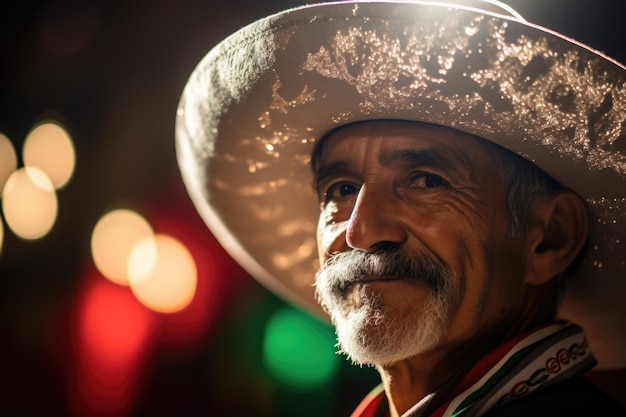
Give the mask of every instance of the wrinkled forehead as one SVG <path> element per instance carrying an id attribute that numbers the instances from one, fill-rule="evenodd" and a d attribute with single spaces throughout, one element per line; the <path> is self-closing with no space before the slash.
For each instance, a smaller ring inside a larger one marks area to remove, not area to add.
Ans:
<path id="1" fill-rule="evenodd" d="M 373 138 L 400 137 L 411 139 L 418 139 L 429 142 L 431 146 L 437 145 L 441 149 L 461 148 L 462 151 L 472 150 L 476 153 L 484 153 L 488 156 L 493 153 L 491 148 L 497 146 L 481 138 L 446 126 L 423 122 L 389 119 L 380 119 L 357 122 L 343 125 L 327 133 L 316 142 L 311 155 L 311 166 L 314 172 L 318 169 L 322 157 L 328 149 L 330 144 L 334 145 L 343 140 L 357 138 L 361 139 L 361 143 Z M 352 144 L 346 144 L 349 151 Z"/>

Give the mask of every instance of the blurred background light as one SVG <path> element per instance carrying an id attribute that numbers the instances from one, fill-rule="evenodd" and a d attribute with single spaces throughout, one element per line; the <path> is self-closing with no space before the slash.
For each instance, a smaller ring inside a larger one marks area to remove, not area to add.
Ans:
<path id="1" fill-rule="evenodd" d="M 195 294 L 197 283 L 197 270 L 194 260 L 185 246 L 177 240 L 169 236 L 163 235 L 156 235 L 153 240 L 149 238 L 137 244 L 131 253 L 129 260 L 129 282 L 131 290 L 142 303 L 155 311 L 169 313 L 184 309 L 191 301 Z M 145 267 L 153 263 L 151 268 Z"/>
<path id="2" fill-rule="evenodd" d="M 25 239 L 39 239 L 48 233 L 54 224 L 58 210 L 57 196 L 52 183 L 46 174 L 40 169 L 33 167 L 24 167 L 13 172 L 7 180 L 2 192 L 2 207 L 5 219 L 10 229 L 17 235 Z"/>
<path id="3" fill-rule="evenodd" d="M 98 220 L 91 235 L 91 254 L 97 268 L 106 278 L 120 285 L 128 285 L 128 264 L 131 252 L 136 244 L 154 235 L 153 230 L 148 221 L 139 214 L 131 210 L 125 209 L 119 209 L 107 213 Z"/>
<path id="4" fill-rule="evenodd" d="M 232 309 L 234 304 L 244 297 L 242 293 L 251 279 L 234 260 L 228 256 L 212 235 L 204 232 L 206 227 L 201 218 L 195 214 L 193 206 L 181 203 L 189 201 L 182 188 L 177 192 L 160 198 L 152 204 L 152 210 L 146 216 L 158 236 L 164 235 L 173 238 L 182 244 L 193 260 L 197 275 L 195 293 L 187 306 L 180 310 L 159 315 L 160 321 L 160 346 L 172 354 L 181 354 L 187 358 L 190 351 L 206 351 L 206 341 L 223 328 L 225 309 Z"/>
<path id="5" fill-rule="evenodd" d="M 74 315 L 75 323 L 73 331 L 75 343 L 75 370 L 73 374 L 71 395 L 76 415 L 93 416 L 125 416 L 132 407 L 133 396 L 138 390 L 138 380 L 148 358 L 150 344 L 153 340 L 156 324 L 152 313 L 137 301 L 126 287 L 116 285 L 95 273 L 85 278 L 83 287 L 78 296 L 78 304 Z"/>
<path id="6" fill-rule="evenodd" d="M 17 168 L 17 157 L 15 149 L 12 143 L 6 135 L 0 133 L 0 195 L 2 194 L 2 190 L 5 183 L 8 178 Z"/>
<path id="7" fill-rule="evenodd" d="M 80 315 L 80 331 L 83 347 L 87 351 L 103 365 L 110 366 L 120 366 L 136 356 L 140 350 L 147 337 L 147 333 L 150 327 L 150 314 L 127 290 L 118 288 L 103 280 L 96 280 L 86 292 Z"/>
<path id="8" fill-rule="evenodd" d="M 156 267 L 158 252 L 156 236 L 152 235 L 144 238 L 135 244 L 132 248 L 128 257 L 127 268 L 128 283 L 132 288 L 133 284 L 140 285 L 142 281 L 149 279 L 150 273 L 151 275 Z"/>
<path id="9" fill-rule="evenodd" d="M 23 146 L 23 157 L 24 165 L 39 168 L 47 174 L 55 188 L 59 189 L 65 186 L 71 178 L 75 167 L 75 151 L 72 139 L 65 129 L 55 122 L 49 121 L 37 125 L 28 133 Z"/>
<path id="10" fill-rule="evenodd" d="M 269 373 L 282 383 L 297 390 L 312 391 L 326 384 L 337 375 L 339 367 L 339 359 L 335 352 L 335 339 L 333 330 L 310 316 L 292 307 L 284 307 L 273 314 L 269 319 L 265 329 L 263 344 L 263 357 L 264 363 Z"/>

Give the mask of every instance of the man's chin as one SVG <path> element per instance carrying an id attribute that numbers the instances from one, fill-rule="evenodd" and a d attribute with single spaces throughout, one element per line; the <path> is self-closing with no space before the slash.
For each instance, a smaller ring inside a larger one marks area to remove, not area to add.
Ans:
<path id="1" fill-rule="evenodd" d="M 388 351 L 391 347 L 385 337 L 386 331 L 382 330 L 388 327 L 384 324 L 385 318 L 384 313 L 373 309 L 370 307 L 364 306 L 356 310 L 344 311 L 333 316 L 333 322 L 336 328 L 338 343 L 340 349 L 340 353 L 346 354 L 351 361 L 359 365 L 381 365 L 381 360 L 380 353 Z"/>
<path id="2" fill-rule="evenodd" d="M 386 311 L 382 305 L 363 305 L 356 309 L 345 309 L 336 311 L 332 318 L 336 331 L 340 353 L 346 354 L 352 362 L 359 365 L 386 366 L 421 354 L 434 349 L 443 338 L 445 325 L 445 316 L 433 309 L 426 308 L 419 316 L 414 316 L 412 320 L 401 319 L 394 316 L 392 311 Z"/>

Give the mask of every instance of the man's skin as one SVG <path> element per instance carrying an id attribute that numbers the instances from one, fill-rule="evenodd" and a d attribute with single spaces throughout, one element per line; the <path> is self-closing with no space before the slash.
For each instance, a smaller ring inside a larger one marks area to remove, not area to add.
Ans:
<path id="1" fill-rule="evenodd" d="M 415 346 L 410 355 L 392 363 L 369 361 L 379 369 L 393 416 L 401 415 L 424 397 L 467 369 L 493 347 L 542 323 L 551 320 L 554 312 L 552 279 L 571 263 L 583 246 L 589 228 L 584 202 L 574 192 L 564 191 L 536 203 L 531 210 L 527 233 L 522 238 L 511 238 L 509 234 L 510 221 L 503 188 L 490 155 L 480 139 L 449 129 L 427 127 L 417 123 L 377 121 L 356 124 L 341 129 L 325 139 L 314 166 L 321 207 L 317 237 L 321 265 L 334 253 L 353 251 L 374 252 L 391 247 L 402 247 L 412 253 L 426 255 L 451 270 L 454 286 L 448 297 L 445 317 L 440 324 L 440 332 L 431 336 L 431 345 Z M 335 325 L 345 322 L 364 346 L 371 340 L 388 337 L 388 330 L 407 320 L 418 328 L 423 306 L 434 297 L 434 290 L 422 280 L 411 277 L 390 280 L 377 276 L 364 276 L 333 296 L 320 296 Z M 377 323 L 349 318 L 360 309 L 369 309 L 366 318 L 376 309 Z M 317 287 L 329 286 L 322 276 L 318 276 Z M 400 341 L 390 339 L 391 349 Z M 352 356 L 349 347 L 343 346 L 347 354 Z M 338 330 L 340 346 L 343 335 Z M 375 308 L 369 301 L 376 298 Z"/>

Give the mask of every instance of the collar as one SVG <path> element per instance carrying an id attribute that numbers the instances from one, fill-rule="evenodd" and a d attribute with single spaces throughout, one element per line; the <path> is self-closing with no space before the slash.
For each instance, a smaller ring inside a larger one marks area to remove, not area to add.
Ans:
<path id="1" fill-rule="evenodd" d="M 487 411 L 523 397 L 539 389 L 559 382 L 588 370 L 597 363 L 590 350 L 583 330 L 575 324 L 564 321 L 554 321 L 509 341 L 492 350 L 468 371 L 441 406 L 428 415 L 435 417 L 471 417 L 483 415 Z M 380 417 L 388 415 L 388 407 L 382 383 L 368 394 L 350 417 Z M 402 417 L 416 417 L 422 415 L 424 409 L 419 402 Z"/>

